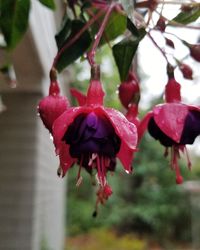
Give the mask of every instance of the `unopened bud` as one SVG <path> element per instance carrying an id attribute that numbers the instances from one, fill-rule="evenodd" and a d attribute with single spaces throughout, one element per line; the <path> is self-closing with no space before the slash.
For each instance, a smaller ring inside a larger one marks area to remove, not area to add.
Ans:
<path id="1" fill-rule="evenodd" d="M 187 79 L 192 80 L 193 78 L 193 71 L 191 67 L 188 65 L 183 63 L 179 65 L 179 68 L 182 73 L 184 78 Z"/>

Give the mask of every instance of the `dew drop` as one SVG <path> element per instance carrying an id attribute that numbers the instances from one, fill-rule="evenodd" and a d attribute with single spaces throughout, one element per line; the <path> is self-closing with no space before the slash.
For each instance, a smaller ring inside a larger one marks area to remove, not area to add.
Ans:
<path id="1" fill-rule="evenodd" d="M 154 110 L 154 114 L 158 115 L 157 114 L 160 112 L 158 111 L 160 110 L 156 109 Z"/>

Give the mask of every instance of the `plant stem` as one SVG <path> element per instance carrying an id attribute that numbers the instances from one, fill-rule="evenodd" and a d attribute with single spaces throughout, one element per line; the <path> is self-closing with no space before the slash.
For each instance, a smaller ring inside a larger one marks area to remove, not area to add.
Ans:
<path id="1" fill-rule="evenodd" d="M 88 51 L 88 60 L 91 66 L 93 66 L 95 63 L 94 57 L 95 57 L 97 46 L 98 48 L 99 43 L 106 26 L 108 20 L 112 11 L 115 6 L 115 4 L 111 3 L 111 4 L 107 9 L 107 11 L 103 21 L 99 30 L 95 37 L 95 43 L 94 41 L 93 45 L 91 49 L 89 53 Z"/>
<path id="2" fill-rule="evenodd" d="M 158 49 L 164 57 L 166 59 L 167 63 L 169 63 L 168 59 L 165 53 L 155 41 L 153 37 L 151 35 L 149 31 L 147 34 L 155 46 L 157 49 L 158 47 Z"/>
<path id="3" fill-rule="evenodd" d="M 105 11 L 106 10 L 100 10 L 96 15 L 87 22 L 83 28 L 64 45 L 57 53 L 56 57 L 54 59 L 53 63 L 52 68 L 56 68 L 56 64 L 63 52 L 68 48 L 75 42 L 79 39 L 82 34 L 95 22 L 97 21 L 97 19 L 101 17 Z"/>

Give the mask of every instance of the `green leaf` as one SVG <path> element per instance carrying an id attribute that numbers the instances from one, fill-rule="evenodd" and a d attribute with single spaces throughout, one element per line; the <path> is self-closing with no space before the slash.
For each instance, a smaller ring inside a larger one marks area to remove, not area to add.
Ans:
<path id="1" fill-rule="evenodd" d="M 79 38 L 79 39 L 75 41 L 72 45 L 63 50 L 57 61 L 55 65 L 56 69 L 60 72 L 67 66 L 76 60 L 86 52 L 90 45 L 92 41 L 92 40 L 88 31 L 85 31 Z M 83 27 L 86 24 L 79 20 L 73 20 L 71 23 L 71 31 L 70 35 L 65 41 L 63 45 L 64 47 Z"/>
<path id="2" fill-rule="evenodd" d="M 173 19 L 171 20 L 182 24 L 188 24 L 193 22 L 197 20 L 200 16 L 200 6 L 197 6 L 197 7 L 190 9 L 192 10 L 187 11 L 183 11 L 181 12 Z"/>
<path id="3" fill-rule="evenodd" d="M 131 21 L 130 19 L 127 19 L 127 27 L 130 31 L 132 33 L 132 37 L 128 38 L 125 39 L 118 43 L 119 44 L 114 45 L 112 49 L 114 58 L 119 72 L 121 81 L 125 81 L 127 77 L 132 61 L 140 41 L 141 41 L 146 34 L 145 28 L 137 29 L 135 26 Z"/>
<path id="4" fill-rule="evenodd" d="M 72 22 L 71 21 L 67 16 L 68 15 L 64 16 L 61 26 L 61 29 L 60 30 L 55 36 L 56 41 L 58 49 L 60 49 L 63 45 L 65 41 L 68 37 L 70 34 L 71 30 L 71 26 Z"/>
<path id="5" fill-rule="evenodd" d="M 142 39 L 146 34 L 145 28 L 143 28 L 137 29 L 133 22 L 128 18 L 127 19 L 127 29 L 132 33 L 133 37 L 135 37 L 137 39 Z"/>
<path id="6" fill-rule="evenodd" d="M 100 43 L 100 45 L 102 45 L 109 41 L 111 41 L 118 37 L 120 35 L 124 33 L 126 29 L 127 23 L 127 17 L 124 15 L 120 13 L 116 12 L 112 12 L 112 13 L 107 24 L 102 36 Z M 99 22 L 95 23 L 92 27 L 92 32 L 94 36 L 98 31 L 101 24 L 102 24 L 103 18 L 99 19 Z"/>
<path id="7" fill-rule="evenodd" d="M 112 13 L 106 26 L 104 33 L 107 39 L 110 41 L 114 39 L 125 32 L 127 24 L 127 17 L 124 15 L 120 13 L 116 12 L 112 12 Z"/>
<path id="8" fill-rule="evenodd" d="M 21 39 L 26 31 L 28 26 L 28 21 L 30 6 L 30 0 L 1 0 L 0 3 L 0 14 L 1 12 L 0 19 L 0 28 L 4 36 L 7 46 L 8 49 L 13 49 Z"/>
<path id="9" fill-rule="evenodd" d="M 55 10 L 56 7 L 55 4 L 54 0 L 39 0 L 39 2 L 50 9 Z"/>
<path id="10" fill-rule="evenodd" d="M 138 40 L 129 39 L 127 38 L 118 43 L 119 44 L 114 45 L 112 49 L 113 51 L 114 58 L 118 68 L 120 76 L 121 81 L 125 81 L 127 77 L 132 61 L 138 46 L 139 42 Z"/>

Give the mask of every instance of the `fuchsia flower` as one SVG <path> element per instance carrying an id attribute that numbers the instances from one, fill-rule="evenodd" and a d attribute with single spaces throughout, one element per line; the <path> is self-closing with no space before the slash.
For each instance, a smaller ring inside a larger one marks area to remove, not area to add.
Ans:
<path id="1" fill-rule="evenodd" d="M 188 164 L 189 170 L 191 167 L 191 163 L 189 159 L 186 147 L 186 144 L 193 144 L 194 140 L 200 133 L 200 108 L 193 106 L 191 106 L 181 103 L 181 96 L 180 92 L 181 86 L 174 78 L 170 78 L 166 86 L 165 95 L 166 103 L 157 105 L 153 108 L 153 111 L 148 114 L 144 119 L 149 120 L 148 125 L 148 130 L 151 136 L 160 141 L 160 143 L 166 147 L 166 148 L 171 147 L 171 161 L 172 167 L 176 172 L 176 183 L 178 184 L 182 183 L 183 179 L 180 173 L 178 162 L 178 160 L 180 157 L 180 152 L 185 152 L 188 160 Z"/>
<path id="2" fill-rule="evenodd" d="M 56 79 L 55 78 L 57 77 L 52 77 L 49 90 L 49 96 L 43 98 L 39 103 L 38 107 L 38 111 L 45 127 L 49 130 L 50 133 L 52 133 L 52 126 L 54 121 L 65 111 L 66 111 L 69 106 L 69 102 L 67 98 L 64 96 L 60 96 L 60 90 Z"/>
<path id="3" fill-rule="evenodd" d="M 53 135 L 56 152 L 60 158 L 60 163 L 62 171 L 62 176 L 64 176 L 69 168 L 75 163 L 79 164 L 78 183 L 80 180 L 80 173 L 82 166 L 90 173 L 97 171 L 97 177 L 100 187 L 97 203 L 102 202 L 102 198 L 107 199 L 112 193 L 112 191 L 106 180 L 106 173 L 115 169 L 116 156 L 120 160 L 126 172 L 130 173 L 132 169 L 131 165 L 137 142 L 137 130 L 134 124 L 130 123 L 119 111 L 111 108 L 105 108 L 103 105 L 103 101 L 104 93 L 99 78 L 100 76 L 99 67 L 94 66 L 92 70 L 92 77 L 86 97 L 77 91 L 73 90 L 74 95 L 77 97 L 82 106 L 69 108 L 60 116 L 56 119 L 53 125 Z"/>

